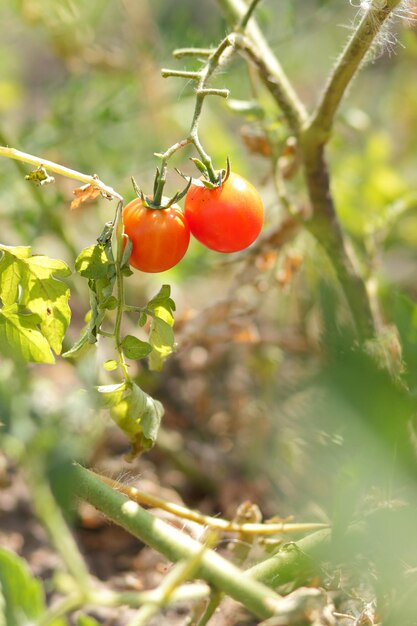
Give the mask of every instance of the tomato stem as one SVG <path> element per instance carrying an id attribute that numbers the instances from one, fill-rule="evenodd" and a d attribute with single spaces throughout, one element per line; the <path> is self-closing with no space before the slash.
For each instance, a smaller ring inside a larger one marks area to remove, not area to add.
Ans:
<path id="1" fill-rule="evenodd" d="M 0 155 L 9 158 L 36 166 L 40 168 L 42 167 L 49 171 L 56 173 L 65 177 L 73 179 L 89 184 L 98 189 L 107 197 L 111 197 L 121 201 L 123 200 L 122 196 L 113 189 L 105 184 L 96 176 L 87 175 L 54 162 L 34 156 L 30 154 L 8 147 L 0 146 Z"/>
<path id="2" fill-rule="evenodd" d="M 205 150 L 199 137 L 198 129 L 204 102 L 206 96 L 216 96 L 225 98 L 229 97 L 229 89 L 208 88 L 208 83 L 215 70 L 228 60 L 228 56 L 223 55 L 227 49 L 233 47 L 233 38 L 225 37 L 215 49 L 202 49 L 192 48 L 180 49 L 174 52 L 174 56 L 180 57 L 185 56 L 193 56 L 208 57 L 204 67 L 198 72 L 189 72 L 165 69 L 162 70 L 162 77 L 174 76 L 198 80 L 196 91 L 196 100 L 194 112 L 188 137 L 176 143 L 162 154 L 156 154 L 162 159 L 161 170 L 154 197 L 155 203 L 160 203 L 166 179 L 166 170 L 169 159 L 179 150 L 189 144 L 193 144 L 201 159 L 206 169 L 207 176 L 211 183 L 218 185 L 219 177 L 213 165 L 211 157 Z"/>
<path id="3" fill-rule="evenodd" d="M 185 78 L 191 80 L 199 80 L 201 76 L 200 72 L 180 70 L 174 70 L 166 68 L 161 69 L 161 74 L 163 78 L 172 77 L 176 77 Z"/>
<path id="4" fill-rule="evenodd" d="M 124 277 L 122 271 L 122 263 L 124 248 L 124 232 L 122 216 L 123 214 L 123 203 L 119 202 L 117 206 L 114 223 L 114 229 L 116 241 L 116 260 L 115 264 L 116 268 L 117 299 L 118 301 L 114 331 L 115 342 L 120 364 L 124 377 L 127 382 L 131 381 L 127 366 L 122 349 L 121 328 L 122 320 L 125 307 Z"/>
<path id="5" fill-rule="evenodd" d="M 249 21 L 261 0 L 252 0 L 252 1 L 248 9 L 241 19 L 236 28 L 236 30 L 240 31 L 244 31 L 245 30 L 247 26 Z"/>
<path id="6" fill-rule="evenodd" d="M 180 59 L 186 57 L 192 57 L 207 58 L 211 56 L 215 50 L 215 48 L 205 48 L 189 47 L 184 48 L 179 48 L 173 51 L 173 57 Z"/>

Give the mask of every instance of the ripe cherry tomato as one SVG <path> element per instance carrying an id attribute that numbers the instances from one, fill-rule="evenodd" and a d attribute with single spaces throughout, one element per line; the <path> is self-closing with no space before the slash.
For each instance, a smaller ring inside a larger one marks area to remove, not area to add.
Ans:
<path id="1" fill-rule="evenodd" d="M 264 218 L 264 210 L 262 201 L 255 187 L 239 175 L 232 172 L 221 186 L 211 189 L 202 186 L 192 185 L 186 195 L 185 200 L 184 212 L 192 234 L 197 239 L 208 248 L 219 252 L 228 253 L 242 250 L 250 245 L 258 236 L 262 229 Z"/>
<path id="2" fill-rule="evenodd" d="M 175 204 L 166 209 L 152 209 L 144 206 L 140 198 L 136 198 L 124 207 L 123 215 L 124 231 L 132 242 L 133 246 L 129 262 L 133 267 L 144 272 L 154 273 L 164 271 L 173 267 L 182 259 L 188 248 L 190 237 L 190 230 L 184 215 L 179 206 Z"/>

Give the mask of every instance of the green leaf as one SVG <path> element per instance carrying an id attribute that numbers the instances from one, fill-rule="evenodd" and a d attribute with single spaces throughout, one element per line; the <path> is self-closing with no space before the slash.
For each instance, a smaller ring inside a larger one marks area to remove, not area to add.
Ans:
<path id="1" fill-rule="evenodd" d="M 175 345 L 174 334 L 171 325 L 159 317 L 155 317 L 152 322 L 149 338 L 149 342 L 153 349 L 150 355 L 149 362 L 150 369 L 157 371 L 160 371 L 166 358 L 173 352 Z"/>
<path id="2" fill-rule="evenodd" d="M 173 305 L 173 310 L 175 310 L 175 303 L 170 299 L 171 293 L 171 289 L 170 285 L 164 284 L 156 295 L 148 302 L 148 306 L 151 308 L 158 305 L 165 303 L 169 300 Z"/>
<path id="3" fill-rule="evenodd" d="M 147 317 L 148 317 L 146 313 L 145 312 L 141 312 L 139 317 L 138 324 L 141 327 L 145 326 L 145 325 L 147 321 Z"/>
<path id="4" fill-rule="evenodd" d="M 117 308 L 118 302 L 117 298 L 114 296 L 110 296 L 102 303 L 102 307 L 108 310 L 113 310 Z"/>
<path id="5" fill-rule="evenodd" d="M 174 318 L 171 311 L 167 308 L 161 305 L 162 306 L 155 307 L 154 312 L 153 310 L 154 316 L 154 318 L 158 318 L 166 322 L 168 325 L 172 327 L 174 323 Z"/>
<path id="6" fill-rule="evenodd" d="M 0 548 L 0 586 L 4 602 L 3 610 L 7 626 L 22 626 L 35 622 L 45 610 L 45 605 L 43 591 L 40 582 L 33 577 L 25 561 L 13 553 L 3 548 Z"/>
<path id="7" fill-rule="evenodd" d="M 18 303 L 39 316 L 39 327 L 42 334 L 56 354 L 60 354 L 62 346 L 62 341 L 70 320 L 71 313 L 68 304 L 70 293 L 68 286 L 56 278 L 67 277 L 71 273 L 67 265 L 62 261 L 39 255 L 30 256 L 30 248 L 19 247 L 15 248 L 0 246 L 3 255 L 0 261 L 0 296 L 5 307 Z"/>
<path id="8" fill-rule="evenodd" d="M 128 437 L 132 445 L 132 453 L 129 459 L 133 458 L 143 451 L 152 447 L 156 440 L 158 431 L 164 411 L 162 404 L 150 396 L 134 383 L 126 382 L 119 384 L 98 387 L 105 407 L 110 409 L 110 414 L 112 418 Z"/>
<path id="9" fill-rule="evenodd" d="M 0 311 L 0 351 L 5 355 L 19 360 L 43 363 L 54 363 L 54 358 L 47 340 L 40 331 L 38 327 L 41 321 L 38 315 L 34 314 L 30 314 L 20 312 L 18 305 L 15 304 L 11 306 L 3 307 Z"/>
<path id="10" fill-rule="evenodd" d="M 104 369 L 107 371 L 113 371 L 117 369 L 119 365 L 119 364 L 117 361 L 113 360 L 107 360 L 103 365 Z"/>
<path id="11" fill-rule="evenodd" d="M 86 248 L 80 253 L 75 262 L 75 269 L 83 277 L 91 279 L 98 279 L 107 277 L 109 272 L 109 260 L 106 249 L 103 245 L 97 244 L 96 245 Z"/>
<path id="12" fill-rule="evenodd" d="M 171 326 L 173 326 L 174 320 L 173 315 L 173 311 L 175 311 L 175 303 L 170 296 L 171 294 L 171 289 L 169 285 L 163 285 L 158 293 L 148 302 L 147 309 L 154 317 L 158 317 L 162 319 Z"/>
<path id="13" fill-rule="evenodd" d="M 123 266 L 125 267 L 121 267 L 121 274 L 126 277 L 133 275 L 133 271 L 131 270 L 129 266 Z"/>
<path id="14" fill-rule="evenodd" d="M 100 625 L 95 619 L 90 616 L 84 615 L 79 615 L 76 621 L 76 626 L 100 626 Z"/>
<path id="15" fill-rule="evenodd" d="M 144 358 L 149 355 L 153 348 L 149 343 L 142 341 L 132 335 L 128 335 L 123 338 L 122 345 L 123 352 L 127 358 L 135 360 Z"/>
<path id="16" fill-rule="evenodd" d="M 107 267 L 107 273 L 104 278 L 88 279 L 89 290 L 90 306 L 91 307 L 86 319 L 87 325 L 83 330 L 80 339 L 72 346 L 73 347 L 62 355 L 66 358 L 77 358 L 81 356 L 95 344 L 107 309 L 117 306 L 117 301 L 112 294 L 116 276 L 115 266 L 113 260 L 111 245 L 107 244 L 105 250 L 106 257 L 110 260 Z"/>
<path id="17" fill-rule="evenodd" d="M 90 330 L 87 326 L 83 331 L 80 337 L 72 347 L 61 355 L 65 358 L 77 358 L 84 354 L 93 346 L 96 341 L 96 339 L 93 341 L 90 340 Z"/>

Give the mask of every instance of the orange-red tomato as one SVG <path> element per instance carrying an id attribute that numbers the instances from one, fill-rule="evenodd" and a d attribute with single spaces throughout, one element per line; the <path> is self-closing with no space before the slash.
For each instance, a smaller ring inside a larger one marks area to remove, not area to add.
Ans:
<path id="1" fill-rule="evenodd" d="M 211 189 L 202 186 L 192 185 L 186 195 L 185 200 L 184 212 L 191 231 L 195 238 L 207 247 L 218 252 L 228 253 L 242 250 L 250 245 L 257 238 L 261 231 L 264 219 L 264 210 L 262 201 L 255 187 L 241 176 L 231 172 L 229 176 L 221 186 Z"/>
<path id="2" fill-rule="evenodd" d="M 183 213 L 177 204 L 165 209 L 152 209 L 144 206 L 140 198 L 137 198 L 125 206 L 123 213 L 124 230 L 131 241 L 133 246 L 129 262 L 133 267 L 144 272 L 154 273 L 168 270 L 177 264 L 184 256 L 188 248 L 190 237 L 190 230 Z"/>

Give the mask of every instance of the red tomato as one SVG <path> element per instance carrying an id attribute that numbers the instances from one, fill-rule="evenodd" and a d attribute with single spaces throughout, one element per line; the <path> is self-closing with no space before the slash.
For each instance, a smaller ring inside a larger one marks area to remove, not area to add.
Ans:
<path id="1" fill-rule="evenodd" d="M 239 175 L 231 172 L 226 181 L 220 186 L 213 189 L 209 189 L 203 186 L 192 185 L 186 195 L 184 212 L 192 234 L 203 244 L 207 247 L 218 252 L 229 253 L 242 250 L 250 245 L 258 236 L 262 229 L 264 218 L 264 210 L 262 201 L 255 187 Z"/>
<path id="2" fill-rule="evenodd" d="M 190 230 L 183 213 L 177 204 L 165 209 L 153 209 L 143 206 L 141 198 L 136 198 L 124 207 L 123 215 L 124 231 L 132 242 L 133 246 L 129 262 L 133 267 L 144 272 L 154 273 L 168 270 L 177 264 L 184 256 L 188 248 L 190 237 Z"/>

